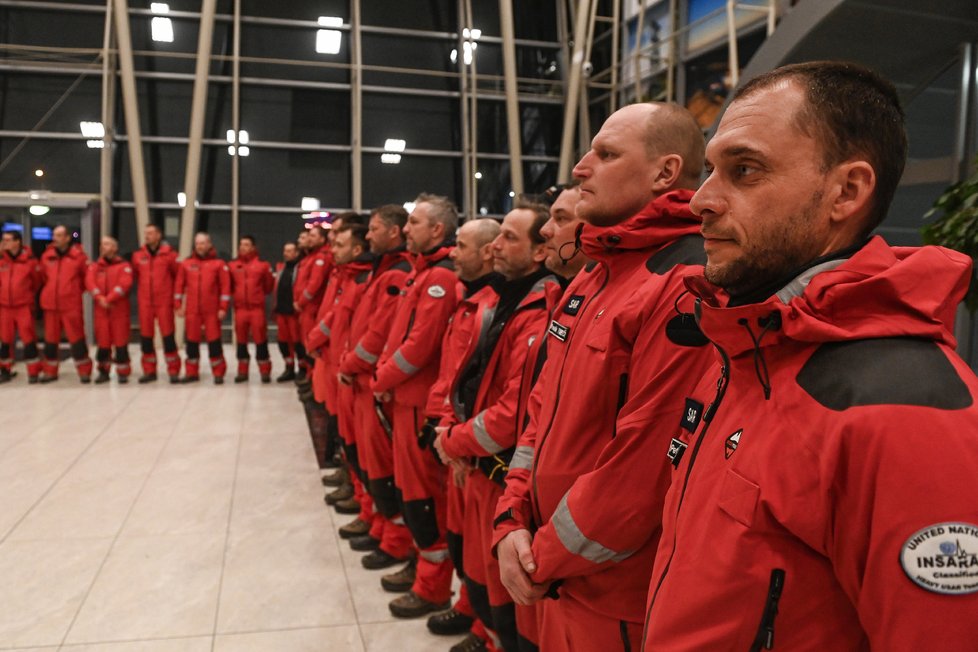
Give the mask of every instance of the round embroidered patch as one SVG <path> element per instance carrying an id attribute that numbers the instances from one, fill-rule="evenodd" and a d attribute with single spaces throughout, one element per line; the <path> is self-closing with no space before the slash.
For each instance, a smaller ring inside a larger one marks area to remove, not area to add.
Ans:
<path id="1" fill-rule="evenodd" d="M 446 290 L 442 286 L 438 285 L 433 285 L 428 288 L 427 292 L 431 297 L 436 298 L 443 298 L 446 294 Z"/>
<path id="2" fill-rule="evenodd" d="M 900 562 L 905 573 L 917 585 L 932 592 L 949 595 L 962 595 L 978 592 L 978 525 L 964 522 L 945 522 L 928 526 L 912 534 L 901 548 Z"/>

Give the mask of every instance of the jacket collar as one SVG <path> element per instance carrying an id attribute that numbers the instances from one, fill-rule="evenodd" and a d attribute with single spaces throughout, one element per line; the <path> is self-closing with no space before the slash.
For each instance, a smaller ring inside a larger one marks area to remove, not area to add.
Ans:
<path id="1" fill-rule="evenodd" d="M 454 243 L 449 239 L 446 240 L 432 248 L 420 254 L 413 254 L 413 261 L 414 268 L 418 271 L 428 268 L 446 258 L 450 253 Z"/>

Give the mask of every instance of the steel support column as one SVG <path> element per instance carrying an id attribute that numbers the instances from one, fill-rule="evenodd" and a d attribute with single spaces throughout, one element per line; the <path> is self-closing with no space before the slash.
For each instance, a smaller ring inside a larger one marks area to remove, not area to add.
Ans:
<path id="1" fill-rule="evenodd" d="M 148 198 L 146 185 L 134 68 L 127 0 L 114 0 L 114 17 L 118 47 L 124 111 L 128 143 L 128 150 L 137 234 L 141 244 L 145 226 L 149 223 L 148 210 Z"/>
<path id="2" fill-rule="evenodd" d="M 194 236 L 198 185 L 207 94 L 208 80 L 216 0 L 203 0 L 199 30 L 198 51 L 192 100 L 184 190 L 186 201 L 181 217 L 179 251 L 182 258 L 190 255 Z M 120 3 L 125 0 L 115 0 Z"/>
<path id="3" fill-rule="evenodd" d="M 520 115 L 517 95 L 518 91 L 517 86 L 516 55 L 512 0 L 499 0 L 500 14 L 500 20 L 503 42 L 504 80 L 506 97 L 507 126 L 510 163 L 511 189 L 517 196 L 523 193 L 523 176 Z"/>
<path id="4" fill-rule="evenodd" d="M 112 0 L 107 0 L 102 57 L 102 105 L 101 120 L 104 128 L 103 147 L 100 153 L 100 231 L 102 236 L 111 235 L 112 211 L 112 152 L 114 143 L 115 129 L 114 119 L 115 113 L 116 86 L 113 20 Z M 142 233 L 136 235 L 141 242 Z"/>
<path id="5" fill-rule="evenodd" d="M 231 246 L 232 257 L 237 256 L 240 227 L 239 223 L 240 165 L 239 144 L 240 124 L 240 43 L 241 11 L 240 0 L 234 0 L 232 31 L 232 128 L 235 134 L 234 141 L 235 153 L 231 158 L 232 169 L 231 180 Z"/>
<path id="6" fill-rule="evenodd" d="M 351 28 L 350 32 L 351 50 L 351 145 L 352 149 L 351 186 L 351 202 L 353 211 L 362 211 L 362 55 L 360 22 L 360 0 L 351 0 Z"/>
<path id="7" fill-rule="evenodd" d="M 561 145 L 560 158 L 557 181 L 564 182 L 569 179 L 572 164 L 576 158 L 576 151 L 574 147 L 574 135 L 581 90 L 582 71 L 584 62 L 584 49 L 590 13 L 590 0 L 579 0 L 574 18 L 574 39 L 572 59 L 569 71 L 565 104 L 565 111 Z"/>

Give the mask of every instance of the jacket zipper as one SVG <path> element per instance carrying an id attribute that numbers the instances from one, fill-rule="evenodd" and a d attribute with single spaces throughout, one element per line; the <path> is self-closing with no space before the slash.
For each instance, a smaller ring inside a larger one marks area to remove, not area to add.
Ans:
<path id="1" fill-rule="evenodd" d="M 730 359 L 724 350 L 714 343 L 714 347 L 718 352 L 722 359 L 721 375 L 717 382 L 717 388 L 715 398 L 708 407 L 703 417 L 704 425 L 696 442 L 691 452 L 676 513 L 676 523 L 678 529 L 678 519 L 693 467 L 702 444 L 706 437 L 710 425 L 724 397 L 729 379 Z M 670 568 L 672 559 L 675 553 L 675 544 L 676 536 L 674 535 L 672 551 L 653 593 L 646 615 L 644 627 L 642 649 L 644 649 L 648 632 L 649 618 L 659 590 Z M 696 307 L 697 318 L 699 315 L 699 298 Z"/>
<path id="2" fill-rule="evenodd" d="M 539 501 L 537 481 L 537 471 L 542 455 L 543 447 L 548 439 L 547 435 L 552 424 L 560 403 L 563 369 L 571 343 L 580 328 L 575 328 L 568 337 L 561 366 L 561 372 L 556 390 L 556 396 L 553 410 L 548 421 L 548 426 L 538 444 L 531 472 L 532 499 L 531 504 L 534 517 L 537 523 L 541 525 L 542 517 L 539 511 Z M 610 279 L 610 269 L 605 265 L 605 278 L 600 286 L 581 311 L 581 316 L 587 315 L 587 310 L 594 301 L 603 291 L 607 286 Z"/>
<path id="3" fill-rule="evenodd" d="M 749 652 L 759 652 L 763 650 L 771 650 L 774 646 L 774 622 L 778 612 L 778 605 L 784 588 L 786 572 L 782 569 L 774 568 L 771 573 L 768 592 L 758 631 Z"/>

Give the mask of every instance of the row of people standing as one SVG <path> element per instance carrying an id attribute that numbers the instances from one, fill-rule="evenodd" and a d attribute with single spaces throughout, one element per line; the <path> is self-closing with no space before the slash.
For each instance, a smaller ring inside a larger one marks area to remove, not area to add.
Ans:
<path id="1" fill-rule="evenodd" d="M 145 228 L 145 244 L 127 258 L 120 256 L 117 240 L 108 236 L 101 239 L 98 259 L 90 261 L 81 246 L 73 241 L 69 229 L 62 225 L 53 229 L 52 242 L 37 260 L 24 245 L 20 231 L 4 231 L 0 256 L 0 384 L 14 378 L 13 361 L 17 335 L 23 346 L 23 356 L 29 383 L 48 383 L 58 380 L 60 340 L 65 336 L 81 382 L 88 383 L 97 370 L 96 383 L 108 382 L 113 362 L 119 382 L 126 383 L 132 371 L 129 351 L 132 291 L 136 293 L 142 373 L 139 383 L 157 381 L 159 365 L 154 341 L 158 332 L 163 343 L 163 364 L 171 383 L 194 382 L 200 379 L 201 345 L 205 343 L 214 382 L 221 384 L 228 368 L 223 353 L 221 324 L 232 306 L 238 365 L 235 382 L 247 382 L 250 368 L 249 341 L 254 343 L 258 372 L 263 382 L 270 382 L 271 362 L 268 343 L 266 297 L 280 286 L 289 294 L 285 304 L 279 299 L 274 307 L 279 327 L 279 344 L 287 367 L 280 380 L 292 380 L 296 374 L 296 351 L 302 370 L 309 366 L 299 334 L 300 322 L 316 311 L 305 308 L 324 287 L 321 258 L 315 256 L 325 238 L 321 230 L 301 237 L 312 242 L 309 264 L 301 263 L 301 252 L 294 243 L 285 246 L 285 260 L 279 264 L 275 276 L 269 263 L 259 258 L 255 240 L 250 235 L 239 239 L 239 256 L 228 263 L 219 258 L 207 233 L 196 234 L 193 254 L 182 261 L 164 240 L 160 228 L 152 223 Z M 93 363 L 86 342 L 82 296 L 86 291 L 92 296 L 96 357 Z M 176 315 L 185 318 L 186 357 L 182 361 L 176 342 Z M 38 301 L 44 316 L 43 349 L 39 351 L 34 312 Z M 278 283 L 285 271 L 286 281 Z"/>
<path id="2" fill-rule="evenodd" d="M 375 210 L 365 240 L 377 257 L 367 264 L 364 242 L 335 264 L 336 297 L 320 306 L 321 347 L 330 348 L 312 388 L 336 417 L 347 469 L 323 481 L 352 480 L 326 500 L 358 517 L 340 529 L 368 568 L 405 567 L 380 579 L 383 590 L 405 592 L 389 605 L 399 618 L 427 615 L 432 632 L 472 630 L 454 650 L 547 650 L 972 649 L 978 594 L 978 503 L 973 476 L 978 464 L 978 379 L 954 352 L 953 317 L 971 276 L 969 260 L 945 249 L 898 249 L 869 234 L 884 219 L 907 154 L 902 110 L 892 84 L 852 63 L 819 62 L 778 69 L 739 90 L 708 149 L 691 115 L 676 105 L 652 103 L 624 107 L 608 119 L 573 172 L 580 186 L 562 191 L 546 220 L 532 205 L 508 213 L 497 235 L 485 220 L 469 221 L 454 237 L 456 214 L 444 198 L 421 195 L 403 228 L 411 269 L 402 263 L 396 206 Z M 449 608 L 452 566 L 463 579 L 463 592 Z M 496 279 L 469 254 L 491 250 Z M 518 263 L 545 259 L 552 274 Z"/>

